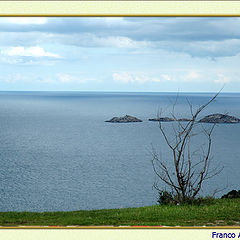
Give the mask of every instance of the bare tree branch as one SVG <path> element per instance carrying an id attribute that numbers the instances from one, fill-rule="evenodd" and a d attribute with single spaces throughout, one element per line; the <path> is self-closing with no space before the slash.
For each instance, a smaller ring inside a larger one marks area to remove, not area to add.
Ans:
<path id="1" fill-rule="evenodd" d="M 188 199 L 192 199 L 196 197 L 202 188 L 203 182 L 219 174 L 223 168 L 218 168 L 210 169 L 210 165 L 212 158 L 210 157 L 212 144 L 212 135 L 216 124 L 212 125 L 208 130 L 201 124 L 202 131 L 195 131 L 195 126 L 198 125 L 197 117 L 208 105 L 214 101 L 221 91 L 222 89 L 217 93 L 206 103 L 197 108 L 194 113 L 193 106 L 187 98 L 187 102 L 191 113 L 191 118 L 188 122 L 182 123 L 178 120 L 175 114 L 175 107 L 177 103 L 178 94 L 173 104 L 171 116 L 175 120 L 174 124 L 178 126 L 176 127 L 172 124 L 173 136 L 173 141 L 167 131 L 163 128 L 163 124 L 160 120 L 160 115 L 158 115 L 159 123 L 159 128 L 165 142 L 171 151 L 173 161 L 171 166 L 174 168 L 174 177 L 171 176 L 170 169 L 163 161 L 162 157 L 159 157 L 154 148 L 152 150 L 153 157 L 152 162 L 153 169 L 158 179 L 165 183 L 174 192 L 177 197 L 179 202 L 183 202 Z M 201 134 L 206 135 L 207 145 L 198 145 L 198 149 L 192 149 L 191 147 L 192 139 L 200 135 Z M 155 182 L 154 187 L 160 191 L 159 185 Z"/>

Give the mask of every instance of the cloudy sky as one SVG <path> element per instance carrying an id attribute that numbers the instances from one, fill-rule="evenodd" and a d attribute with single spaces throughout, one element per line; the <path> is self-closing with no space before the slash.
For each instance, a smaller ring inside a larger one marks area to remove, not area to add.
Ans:
<path id="1" fill-rule="evenodd" d="M 172 18 L 157 17 L 151 18 L 96 17 L 66 18 L 55 17 L 45 18 L 20 18 L 0 17 L 0 91 L 9 90 L 26 90 L 67 91 L 71 90 L 86 91 L 141 91 L 160 92 L 169 91 L 196 92 L 200 91 L 207 92 L 217 91 L 224 85 L 224 92 L 240 92 L 240 18 L 227 17 L 223 18 Z"/>

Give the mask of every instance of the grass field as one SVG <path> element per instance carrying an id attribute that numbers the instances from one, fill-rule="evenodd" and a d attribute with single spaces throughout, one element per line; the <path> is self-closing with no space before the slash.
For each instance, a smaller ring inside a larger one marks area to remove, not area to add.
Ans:
<path id="1" fill-rule="evenodd" d="M 240 226 L 240 199 L 215 199 L 212 203 L 198 206 L 194 205 L 184 205 L 180 206 L 172 205 L 164 205 L 162 206 L 158 205 L 136 208 L 115 209 L 101 210 L 62 212 L 44 212 L 40 213 L 26 212 L 0 212 L 0 225 L 3 226 L 30 225 L 34 225 L 49 226 L 53 225 L 64 226 L 70 225 L 87 226 L 107 225 L 120 226 L 129 225 L 133 226 L 140 225 L 157 226 L 155 225 L 172 226 L 219 226 L 236 225 Z"/>

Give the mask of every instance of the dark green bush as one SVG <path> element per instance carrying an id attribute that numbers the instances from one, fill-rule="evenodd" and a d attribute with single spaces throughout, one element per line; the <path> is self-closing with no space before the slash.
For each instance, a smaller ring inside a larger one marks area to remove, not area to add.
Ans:
<path id="1" fill-rule="evenodd" d="M 166 191 L 161 191 L 157 192 L 159 193 L 158 201 L 157 202 L 161 205 L 172 204 L 174 203 L 173 199 L 174 201 L 174 198 L 172 194 L 165 190 Z"/>
<path id="2" fill-rule="evenodd" d="M 177 196 L 175 196 L 171 193 L 165 190 L 157 192 L 159 193 L 158 201 L 157 202 L 161 205 L 186 205 L 184 204 L 193 205 L 206 205 L 211 204 L 214 202 L 215 198 L 210 196 L 205 197 L 191 198 L 185 198 L 184 200 L 180 201 L 179 201 Z"/>
<path id="3" fill-rule="evenodd" d="M 157 202 L 161 205 L 173 204 L 174 205 L 178 204 L 177 197 L 175 196 L 171 193 L 165 190 L 157 192 L 159 193 L 158 201 Z"/>
<path id="4" fill-rule="evenodd" d="M 226 198 L 231 199 L 236 198 L 240 198 L 240 189 L 239 191 L 235 190 L 231 190 L 231 191 L 221 197 L 222 198 Z"/>

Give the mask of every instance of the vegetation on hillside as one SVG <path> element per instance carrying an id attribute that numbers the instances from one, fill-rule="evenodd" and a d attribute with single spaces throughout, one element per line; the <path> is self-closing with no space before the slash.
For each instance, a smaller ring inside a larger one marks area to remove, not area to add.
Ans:
<path id="1" fill-rule="evenodd" d="M 213 226 L 240 225 L 240 201 L 239 197 L 234 199 L 217 199 L 197 205 L 195 204 L 171 205 L 157 205 L 137 208 L 133 208 L 100 210 L 63 212 L 44 212 L 40 213 L 26 212 L 12 212 L 0 213 L 0 225 L 3 226 L 33 225 L 49 226 L 53 225 L 64 226 L 70 226 L 74 225 L 81 226 L 99 226 L 103 225 L 108 226 L 143 226 L 141 225 L 150 226 Z"/>

